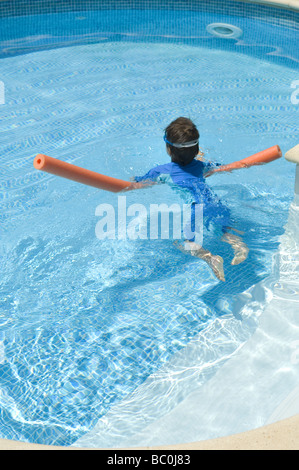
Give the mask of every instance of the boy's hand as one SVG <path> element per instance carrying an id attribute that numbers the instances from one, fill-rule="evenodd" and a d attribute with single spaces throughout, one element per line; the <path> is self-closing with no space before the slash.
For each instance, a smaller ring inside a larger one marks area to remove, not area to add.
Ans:
<path id="1" fill-rule="evenodd" d="M 130 177 L 129 182 L 130 180 L 131 184 L 129 188 L 127 189 L 137 189 L 144 188 L 150 186 L 152 186 L 156 184 L 156 182 L 148 180 L 143 182 L 136 182 L 134 177 Z"/>
<path id="2" fill-rule="evenodd" d="M 204 176 L 206 178 L 214 174 L 216 171 L 215 169 L 211 170 L 207 171 L 209 172 L 204 173 L 203 177 Z"/>

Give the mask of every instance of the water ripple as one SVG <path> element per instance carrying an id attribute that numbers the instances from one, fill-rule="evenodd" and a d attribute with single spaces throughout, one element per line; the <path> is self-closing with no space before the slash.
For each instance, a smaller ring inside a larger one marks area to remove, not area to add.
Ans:
<path id="1" fill-rule="evenodd" d="M 176 397 L 174 402 L 163 401 L 164 410 L 170 410 L 176 401 L 184 398 L 184 384 L 204 383 L 256 326 L 258 307 L 263 300 L 263 292 L 249 290 L 271 272 L 272 258 L 286 218 L 292 174 L 285 162 L 273 163 L 261 174 L 257 168 L 240 174 L 216 176 L 211 184 L 230 207 L 246 234 L 251 249 L 248 264 L 232 268 L 229 248 L 208 240 L 214 250 L 220 250 L 225 259 L 228 282 L 221 286 L 206 265 L 177 251 L 170 241 L 97 240 L 95 236 L 95 207 L 102 202 L 118 204 L 113 194 L 99 191 L 35 171 L 31 164 L 36 153 L 45 153 L 99 172 L 125 177 L 144 172 L 156 164 L 168 161 L 161 136 L 167 123 L 179 114 L 194 116 L 200 128 L 203 146 L 209 158 L 227 163 L 279 142 L 286 147 L 297 123 L 297 112 L 289 103 L 290 84 L 295 71 L 270 64 L 262 65 L 258 59 L 184 45 L 164 44 L 112 43 L 106 42 L 13 57 L 1 61 L 1 78 L 7 85 L 7 103 L 0 107 L 1 128 L 0 157 L 1 276 L 0 285 L 0 402 L 3 434 L 7 438 L 66 445 L 71 443 L 125 399 L 152 374 L 156 374 L 157 384 Z M 201 339 L 200 351 L 194 352 L 194 368 L 187 370 L 177 367 L 161 376 L 158 370 L 184 349 L 197 334 Z M 164 185 L 149 191 L 140 191 L 138 201 L 147 207 L 156 200 L 171 204 L 179 197 Z M 129 203 L 136 202 L 135 194 L 127 195 Z M 207 340 L 206 331 L 212 332 L 212 341 Z M 278 119 L 283 108 L 284 119 Z"/>

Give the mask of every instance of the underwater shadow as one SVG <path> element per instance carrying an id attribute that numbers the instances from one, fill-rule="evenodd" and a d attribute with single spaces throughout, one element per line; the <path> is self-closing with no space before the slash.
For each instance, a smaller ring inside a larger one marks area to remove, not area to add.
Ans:
<path id="1" fill-rule="evenodd" d="M 279 236 L 283 233 L 284 229 L 267 225 L 258 225 L 247 220 L 241 220 L 242 226 L 245 232 L 243 239 L 250 249 L 247 260 L 239 265 L 234 266 L 230 264 L 233 257 L 233 250 L 228 244 L 216 239 L 209 245 L 209 249 L 215 254 L 223 256 L 226 281 L 214 283 L 203 292 L 199 293 L 199 298 L 206 304 L 212 316 L 218 317 L 229 313 L 240 319 L 238 312 L 247 301 L 249 297 L 241 295 L 246 291 L 266 278 L 271 274 L 272 260 L 272 255 L 279 245 Z M 130 299 L 129 292 L 136 289 L 145 287 L 156 282 L 171 280 L 188 268 L 189 261 L 195 258 L 176 249 L 169 240 L 163 241 L 157 241 L 155 248 L 146 241 L 139 240 L 140 246 L 137 256 L 134 260 L 134 265 L 128 265 L 123 269 L 123 275 L 114 286 L 107 286 L 98 294 L 97 299 L 100 303 L 105 303 L 114 312 L 126 310 L 130 310 Z M 260 289 L 258 301 L 262 301 L 262 294 Z M 198 258 L 198 262 L 206 267 L 204 262 Z M 178 305 L 181 299 L 176 299 Z"/>

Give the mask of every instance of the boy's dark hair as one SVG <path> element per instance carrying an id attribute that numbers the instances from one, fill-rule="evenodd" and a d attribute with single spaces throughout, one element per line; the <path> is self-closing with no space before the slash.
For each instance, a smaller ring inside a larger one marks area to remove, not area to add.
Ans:
<path id="1" fill-rule="evenodd" d="M 183 117 L 179 117 L 168 125 L 165 130 L 165 137 L 168 142 L 166 144 L 170 154 L 172 162 L 176 163 L 182 166 L 189 164 L 195 158 L 199 151 L 198 143 L 190 147 L 182 148 L 178 148 L 170 144 L 183 144 L 189 142 L 194 141 L 199 139 L 199 133 L 194 123 L 190 119 Z"/>

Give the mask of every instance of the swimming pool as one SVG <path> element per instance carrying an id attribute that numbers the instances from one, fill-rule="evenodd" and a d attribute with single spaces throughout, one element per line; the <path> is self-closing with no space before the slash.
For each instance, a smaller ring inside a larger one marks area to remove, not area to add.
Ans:
<path id="1" fill-rule="evenodd" d="M 190 10 L 180 9 L 173 2 L 160 9 L 99 9 L 98 2 L 90 12 L 74 2 L 72 11 L 44 11 L 41 3 L 30 5 L 32 15 L 12 17 L 1 1 L 1 77 L 5 90 L 5 102 L 0 106 L 1 126 L 1 261 L 0 400 L 1 414 L 0 437 L 53 445 L 127 446 L 144 441 L 144 433 L 165 417 L 171 424 L 188 396 L 212 386 L 217 377 L 238 351 L 247 349 L 273 296 L 277 278 L 272 268 L 293 198 L 294 168 L 284 160 L 238 173 L 214 176 L 210 184 L 232 210 L 250 248 L 249 262 L 231 268 L 229 247 L 218 247 L 225 259 L 227 282 L 221 285 L 202 263 L 179 252 L 169 240 L 98 240 L 95 234 L 97 205 L 105 202 L 117 207 L 117 196 L 36 172 L 32 166 L 33 157 L 40 152 L 122 179 L 143 173 L 155 164 L 167 162 L 162 138 L 164 126 L 180 114 L 192 116 L 199 128 L 206 158 L 226 163 L 247 156 L 278 143 L 284 152 L 298 142 L 298 109 L 291 99 L 298 69 L 297 28 L 298 12 L 230 2 L 230 15 L 223 3 L 192 2 Z M 271 390 L 272 404 L 257 413 L 252 423 L 247 415 L 243 423 L 241 408 L 228 430 L 222 422 L 191 431 L 194 439 L 204 439 L 252 428 L 267 421 L 276 406 L 298 383 L 297 365 L 290 362 L 288 379 L 276 394 Z M 127 204 L 163 201 L 167 204 L 181 201 L 167 186 L 127 194 Z M 215 22 L 235 25 L 243 31 L 238 40 L 215 37 L 205 29 Z M 190 438 L 186 430 L 170 437 L 168 428 L 167 442 L 182 442 Z M 215 406 L 205 403 L 211 418 L 216 409 L 230 407 L 227 397 Z M 260 373 L 267 375 L 261 364 Z M 291 299 L 298 299 L 296 290 Z"/>

